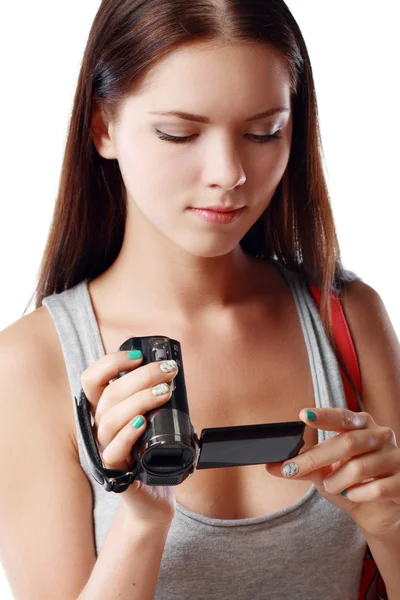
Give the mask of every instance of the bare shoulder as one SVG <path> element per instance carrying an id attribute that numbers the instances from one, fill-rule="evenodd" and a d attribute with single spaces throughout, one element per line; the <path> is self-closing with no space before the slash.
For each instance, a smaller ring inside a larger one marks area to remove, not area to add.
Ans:
<path id="1" fill-rule="evenodd" d="M 49 312 L 45 306 L 41 306 L 30 313 L 18 319 L 0 332 L 0 363 L 5 377 L 9 380 L 10 384 L 14 381 L 29 381 L 31 385 L 39 385 L 55 390 L 53 407 L 48 408 L 54 408 L 54 418 L 59 418 L 64 430 L 68 436 L 71 449 L 77 453 L 77 445 L 72 400 L 63 354 L 59 338 L 52 319 Z"/>
<path id="2" fill-rule="evenodd" d="M 14 322 L 4 329 L 0 331 L 0 349 L 9 344 L 18 344 L 24 341 L 24 345 L 35 344 L 39 344 L 41 348 L 54 349 L 56 338 L 56 332 L 49 313 L 45 306 L 42 306 L 25 315 Z"/>
<path id="3" fill-rule="evenodd" d="M 342 297 L 343 307 L 358 358 L 361 376 L 362 392 L 362 398 L 366 409 L 373 417 L 378 424 L 392 427 L 400 443 L 400 344 L 384 303 L 379 293 L 371 286 L 359 280 L 346 284 Z"/>
<path id="4" fill-rule="evenodd" d="M 46 307 L 43 305 L 38 308 L 18 319 L 4 329 L 0 331 L 0 342 L 4 336 L 13 335 L 17 335 L 17 332 L 29 331 L 31 327 L 35 328 L 39 326 L 48 326 L 52 321 L 49 312 Z M 45 339 L 46 331 L 44 331 L 42 336 L 40 330 L 33 332 L 37 334 L 36 339 Z"/>
<path id="5" fill-rule="evenodd" d="M 342 304 L 353 339 L 360 362 L 363 361 L 365 367 L 372 366 L 366 361 L 371 360 L 375 361 L 375 356 L 382 353 L 392 362 L 398 360 L 399 343 L 388 313 L 380 294 L 374 288 L 362 281 L 357 280 L 345 285 L 342 296 Z"/>

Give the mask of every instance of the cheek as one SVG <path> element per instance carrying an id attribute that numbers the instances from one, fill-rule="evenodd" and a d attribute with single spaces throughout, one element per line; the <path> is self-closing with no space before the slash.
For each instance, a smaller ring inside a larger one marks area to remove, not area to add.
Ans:
<path id="1" fill-rule="evenodd" d="M 134 145 L 130 142 L 122 140 L 119 150 L 119 165 L 124 182 L 131 196 L 138 199 L 153 199 L 169 197 L 172 192 L 182 190 L 187 192 L 189 184 L 192 178 L 189 164 L 184 164 L 182 153 L 174 152 L 158 143 L 151 140 L 139 145 Z"/>
<path id="2" fill-rule="evenodd" d="M 276 188 L 285 172 L 288 163 L 289 157 L 289 151 L 283 151 L 285 152 L 280 152 L 275 160 L 271 166 L 270 179 L 272 187 Z"/>
<path id="3" fill-rule="evenodd" d="M 255 167 L 251 176 L 252 184 L 251 189 L 252 205 L 256 208 L 259 215 L 268 207 L 276 191 L 285 172 L 289 159 L 290 149 L 284 151 L 280 151 L 273 155 L 268 156 L 267 159 L 263 158 Z"/>
<path id="4" fill-rule="evenodd" d="M 275 153 L 267 154 L 260 158 L 252 171 L 252 176 L 248 175 L 248 180 L 253 181 L 252 188 L 256 192 L 258 196 L 260 193 L 263 197 L 272 195 L 275 191 L 281 180 L 287 167 L 290 153 L 290 149 L 282 145 Z"/>

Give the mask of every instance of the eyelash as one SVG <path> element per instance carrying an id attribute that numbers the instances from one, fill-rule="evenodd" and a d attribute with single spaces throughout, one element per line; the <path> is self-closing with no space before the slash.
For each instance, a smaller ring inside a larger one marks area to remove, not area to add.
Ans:
<path id="1" fill-rule="evenodd" d="M 174 143 L 186 143 L 192 140 L 197 134 L 191 136 L 181 137 L 171 136 L 160 131 L 156 129 L 157 135 L 160 139 Z M 282 139 L 282 136 L 277 136 L 276 134 L 268 135 L 263 135 L 247 134 L 254 138 L 255 138 L 256 143 L 265 143 L 270 142 L 276 140 Z"/>

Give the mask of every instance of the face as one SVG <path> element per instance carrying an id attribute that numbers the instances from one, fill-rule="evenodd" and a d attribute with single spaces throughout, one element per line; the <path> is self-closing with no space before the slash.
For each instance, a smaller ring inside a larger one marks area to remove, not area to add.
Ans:
<path id="1" fill-rule="evenodd" d="M 105 158 L 117 158 L 127 192 L 128 206 L 127 227 L 165 243 L 172 243 L 191 254 L 204 257 L 222 256 L 233 250 L 269 204 L 286 168 L 289 158 L 292 133 L 292 122 L 289 79 L 283 60 L 274 50 L 264 45 L 224 45 L 209 42 L 175 49 L 149 73 L 141 88 L 125 101 L 118 122 L 111 124 L 103 135 L 94 140 L 98 151 Z M 205 221 L 192 209 L 218 206 L 245 207 L 238 218 L 229 224 L 218 224 Z M 206 117 L 207 123 L 153 113 L 179 111 Z M 269 116 L 249 121 L 250 117 L 274 108 L 287 109 Z"/>

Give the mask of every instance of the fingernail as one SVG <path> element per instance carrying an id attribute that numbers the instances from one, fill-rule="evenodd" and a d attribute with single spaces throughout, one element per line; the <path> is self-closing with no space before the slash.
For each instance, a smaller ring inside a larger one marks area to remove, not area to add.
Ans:
<path id="1" fill-rule="evenodd" d="M 126 353 L 128 358 L 133 360 L 141 358 L 143 356 L 141 351 L 139 350 L 133 350 Z"/>
<path id="2" fill-rule="evenodd" d="M 135 418 L 131 423 L 132 426 L 137 429 L 141 427 L 143 425 L 144 421 L 145 420 L 141 417 L 139 416 Z"/>
<path id="3" fill-rule="evenodd" d="M 163 362 L 160 365 L 160 369 L 165 373 L 169 373 L 174 371 L 178 369 L 178 366 L 175 360 L 171 360 Z"/>
<path id="4" fill-rule="evenodd" d="M 287 463 L 282 469 L 282 474 L 286 477 L 291 477 L 297 474 L 299 470 L 297 464 L 295 463 Z"/>
<path id="5" fill-rule="evenodd" d="M 329 495 L 333 495 L 326 489 L 327 484 L 324 480 L 323 483 L 324 491 L 327 495 L 331 496 Z"/>
<path id="6" fill-rule="evenodd" d="M 315 421 L 317 418 L 317 416 L 315 412 L 308 410 L 305 411 L 306 415 L 306 419 L 310 421 Z"/>
<path id="7" fill-rule="evenodd" d="M 156 385 L 156 386 L 152 388 L 152 394 L 156 396 L 159 396 L 167 394 L 169 392 L 170 388 L 167 384 L 163 383 L 162 384 Z"/>

